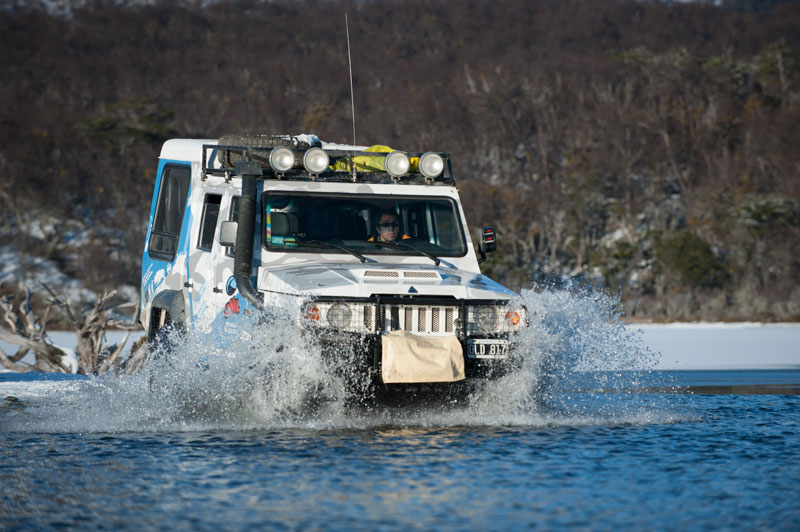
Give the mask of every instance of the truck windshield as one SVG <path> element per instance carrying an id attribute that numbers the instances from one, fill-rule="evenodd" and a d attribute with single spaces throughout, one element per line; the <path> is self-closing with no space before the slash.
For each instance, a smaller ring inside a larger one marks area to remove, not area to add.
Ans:
<path id="1" fill-rule="evenodd" d="M 287 252 L 320 252 L 321 246 L 329 253 L 405 255 L 463 256 L 466 252 L 465 238 L 456 202 L 448 198 L 434 197 L 320 194 L 271 191 L 262 196 L 263 241 L 267 250 Z"/>

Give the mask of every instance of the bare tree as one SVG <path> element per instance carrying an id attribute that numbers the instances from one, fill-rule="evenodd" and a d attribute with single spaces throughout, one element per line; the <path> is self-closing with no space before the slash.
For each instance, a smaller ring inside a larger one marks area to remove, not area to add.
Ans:
<path id="1" fill-rule="evenodd" d="M 0 311 L 3 315 L 0 339 L 20 347 L 15 354 L 9 355 L 0 350 L 0 365 L 16 371 L 27 371 L 34 370 L 69 373 L 73 370 L 65 364 L 66 353 L 52 342 L 46 331 L 46 327 L 51 309 L 55 306 L 60 307 L 73 327 L 77 336 L 77 372 L 83 374 L 100 374 L 110 371 L 131 373 L 142 368 L 147 358 L 147 344 L 142 341 L 135 343 L 128 353 L 123 355 L 124 349 L 130 337 L 131 332 L 140 328 L 137 322 L 138 312 L 131 322 L 125 322 L 112 318 L 112 314 L 129 305 L 109 306 L 110 301 L 116 295 L 116 291 L 106 292 L 86 314 L 75 314 L 65 297 L 56 295 L 49 287 L 44 286 L 51 297 L 42 317 L 37 316 L 32 309 L 31 300 L 32 295 L 29 289 L 9 294 L 0 299 Z M 126 335 L 119 345 L 109 345 L 106 341 L 106 331 L 111 328 L 127 330 Z M 24 358 L 32 352 L 36 360 L 33 364 L 25 363 Z"/>
<path id="2" fill-rule="evenodd" d="M 42 317 L 35 315 L 32 309 L 31 300 L 32 294 L 27 288 L 20 292 L 16 292 L 0 297 L 0 311 L 2 315 L 2 323 L 0 323 L 0 339 L 10 344 L 18 346 L 17 352 L 12 355 L 7 355 L 0 347 L 0 364 L 9 369 L 17 371 L 27 371 L 36 370 L 40 371 L 69 373 L 70 369 L 64 364 L 63 359 L 67 354 L 59 348 L 52 344 L 46 334 L 45 326 L 52 304 L 48 305 Z M 22 360 L 31 353 L 33 354 L 35 362 L 31 364 L 26 363 Z"/>

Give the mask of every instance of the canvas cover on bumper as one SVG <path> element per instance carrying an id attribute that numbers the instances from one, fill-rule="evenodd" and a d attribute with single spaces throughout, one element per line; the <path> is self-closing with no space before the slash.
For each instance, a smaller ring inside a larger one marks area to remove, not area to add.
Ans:
<path id="1" fill-rule="evenodd" d="M 415 383 L 438 382 L 454 382 L 465 379 L 463 348 L 456 336 L 429 337 L 416 335 L 406 331 L 394 331 L 382 336 L 382 378 L 384 383 Z"/>

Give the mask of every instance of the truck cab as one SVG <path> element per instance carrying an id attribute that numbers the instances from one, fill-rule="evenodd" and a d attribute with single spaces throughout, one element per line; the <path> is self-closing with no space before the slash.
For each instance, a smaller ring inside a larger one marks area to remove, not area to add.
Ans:
<path id="1" fill-rule="evenodd" d="M 142 262 L 141 320 L 150 341 L 156 342 L 159 332 L 170 326 L 188 332 L 199 327 L 222 327 L 240 313 L 267 316 L 286 311 L 281 302 L 292 301 L 293 322 L 301 334 L 312 334 L 319 338 L 320 356 L 335 358 L 348 351 L 348 360 L 377 387 L 416 384 L 453 383 L 497 376 L 513 367 L 515 338 L 527 322 L 526 310 L 513 292 L 481 274 L 479 263 L 495 245 L 494 229 L 482 228 L 478 250 L 474 249 L 454 179 L 449 154 L 438 152 L 405 152 L 380 145 L 371 147 L 326 143 L 312 135 L 277 136 L 253 135 L 200 140 L 178 139 L 166 141 L 161 151 Z M 268 316 L 258 326 L 270 327 Z"/>

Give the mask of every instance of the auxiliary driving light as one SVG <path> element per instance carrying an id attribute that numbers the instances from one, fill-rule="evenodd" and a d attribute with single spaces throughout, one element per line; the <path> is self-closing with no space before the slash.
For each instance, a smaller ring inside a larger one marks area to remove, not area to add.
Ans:
<path id="1" fill-rule="evenodd" d="M 384 165 L 386 172 L 390 174 L 393 177 L 398 178 L 403 176 L 408 173 L 410 166 L 410 159 L 406 154 L 399 151 L 393 151 L 386 156 Z"/>
<path id="2" fill-rule="evenodd" d="M 304 315 L 305 319 L 311 322 L 320 322 L 320 310 L 318 306 L 314 305 L 310 305 L 305 308 Z"/>
<path id="3" fill-rule="evenodd" d="M 420 157 L 419 164 L 419 170 L 422 175 L 427 178 L 435 178 L 441 174 L 444 168 L 444 160 L 440 154 L 431 152 L 427 152 Z"/>
<path id="4" fill-rule="evenodd" d="M 269 161 L 270 165 L 275 172 L 285 172 L 292 169 L 294 165 L 294 153 L 288 147 L 276 147 L 270 151 Z"/>
<path id="5" fill-rule="evenodd" d="M 351 320 L 352 313 L 348 305 L 341 303 L 336 303 L 331 306 L 327 313 L 327 319 L 330 325 L 337 328 L 342 329 L 348 326 Z"/>
<path id="6" fill-rule="evenodd" d="M 505 313 L 505 319 L 508 325 L 515 327 L 519 325 L 520 321 L 520 315 L 518 311 L 514 310 L 511 310 Z"/>
<path id="7" fill-rule="evenodd" d="M 474 317 L 476 324 L 480 330 L 486 333 L 493 332 L 497 329 L 498 319 L 497 312 L 495 308 L 491 306 L 482 306 L 475 308 Z"/>
<path id="8" fill-rule="evenodd" d="M 303 165 L 308 172 L 312 174 L 320 174 L 328 168 L 329 158 L 326 152 L 322 148 L 314 147 L 306 151 L 303 158 Z"/>

